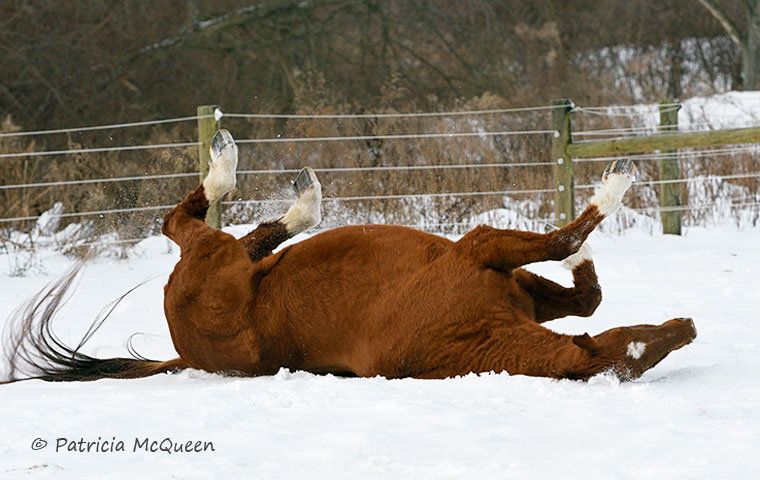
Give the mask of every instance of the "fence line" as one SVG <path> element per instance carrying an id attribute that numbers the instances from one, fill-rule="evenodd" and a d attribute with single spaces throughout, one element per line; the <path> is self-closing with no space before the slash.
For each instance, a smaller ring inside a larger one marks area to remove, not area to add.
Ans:
<path id="1" fill-rule="evenodd" d="M 462 192 L 385 195 L 369 196 L 327 197 L 323 198 L 323 202 L 376 200 L 429 197 L 433 198 L 446 197 L 458 197 L 477 196 L 544 193 L 552 193 L 553 189 L 529 189 L 525 190 L 516 190 L 481 192 Z M 175 208 L 176 204 L 170 205 L 128 208 L 68 213 L 54 215 L 50 217 L 63 218 L 82 216 L 90 216 L 117 213 L 127 213 Z M 258 204 L 287 203 L 292 203 L 294 199 L 262 199 L 260 200 L 234 201 L 227 201 L 221 202 L 225 205 Z M 0 223 L 4 223 L 16 221 L 29 221 L 37 219 L 41 216 L 31 216 L 0 219 Z"/>
<path id="2" fill-rule="evenodd" d="M 707 126 L 712 127 L 715 123 L 706 121 L 704 122 L 696 122 L 685 125 L 668 125 L 645 127 L 637 127 L 617 128 L 593 130 L 581 131 L 572 131 L 573 136 L 599 136 L 614 135 L 618 134 L 628 136 L 646 133 L 661 133 L 671 131 L 675 133 L 683 133 L 695 127 Z"/>
<path id="3" fill-rule="evenodd" d="M 667 102 L 669 103 L 649 104 L 618 105 L 596 106 L 589 106 L 585 107 L 577 106 L 573 107 L 576 109 L 588 110 L 597 111 L 601 111 L 613 109 L 626 109 L 641 108 L 652 107 L 656 108 L 661 107 L 681 107 L 683 103 L 677 102 Z"/>
<path id="4" fill-rule="evenodd" d="M 561 108 L 555 105 L 519 107 L 496 109 L 487 109 L 464 111 L 427 112 L 395 113 L 333 114 L 271 114 L 223 113 L 218 107 L 213 115 L 189 116 L 155 120 L 98 125 L 94 126 L 74 127 L 43 130 L 16 132 L 0 132 L 0 138 L 41 135 L 100 130 L 125 128 L 182 122 L 214 117 L 218 120 L 225 117 L 230 118 L 279 119 L 334 119 L 389 118 L 459 116 L 514 113 L 549 110 Z M 615 109 L 647 107 L 647 104 L 640 105 L 618 106 L 613 105 L 588 107 L 573 106 L 577 111 L 602 111 L 606 109 Z M 673 106 L 680 104 L 663 104 Z"/>
<path id="5" fill-rule="evenodd" d="M 634 108 L 638 106 L 580 107 L 569 104 L 503 109 L 444 112 L 343 114 L 328 115 L 272 114 L 225 114 L 218 109 L 211 115 L 200 115 L 170 119 L 75 128 L 21 132 L 0 133 L 0 138 L 143 126 L 202 119 L 214 118 L 218 121 L 222 118 L 287 118 L 298 119 L 385 118 L 454 116 L 509 113 L 563 109 L 597 115 L 624 116 L 638 116 L 642 113 L 614 113 L 609 110 Z M 439 138 L 512 136 L 523 135 L 552 135 L 557 138 L 561 133 L 554 129 L 535 129 L 480 132 L 426 133 L 317 137 L 257 138 L 237 140 L 238 144 L 288 143 L 363 140 L 395 140 Z M 555 165 L 551 162 L 527 162 L 520 163 L 424 165 L 316 168 L 316 172 L 322 173 L 483 168 L 541 167 Z M 500 195 L 537 194 L 555 193 L 555 189 L 527 189 L 519 190 L 352 196 L 323 198 L 327 202 L 350 201 L 395 200 L 415 198 L 449 198 Z M 6 158 L 95 153 L 119 151 L 195 147 L 201 145 L 200 141 L 191 142 L 90 148 L 36 152 L 24 152 L 0 154 L 0 159 Z M 184 173 L 48 182 L 0 186 L 0 190 L 156 179 L 181 178 L 199 175 L 194 173 Z M 671 184 L 760 177 L 760 172 L 742 174 L 636 182 L 636 186 Z M 175 205 L 154 206 L 67 213 L 53 216 L 63 218 L 170 209 Z M 678 157 L 709 157 L 760 150 L 757 144 L 750 147 L 738 147 L 678 152 Z M 612 129 L 572 132 L 572 135 L 584 136 L 630 134 L 663 130 L 655 127 L 628 127 Z M 295 173 L 299 169 L 239 170 L 239 175 L 253 175 Z M 221 202 L 226 205 L 290 203 L 291 199 L 265 199 L 259 200 Z M 626 157 L 639 161 L 673 158 L 674 152 L 632 155 Z M 678 103 L 659 104 L 659 114 L 676 111 L 682 106 Z M 620 156 L 574 159 L 572 163 L 617 160 Z M 672 211 L 708 208 L 704 206 L 658 207 L 658 211 Z M 28 216 L 8 219 L 0 219 L 0 223 L 35 220 L 41 216 Z M 572 187 L 578 190 L 595 188 L 595 184 Z M 735 206 L 754 206 L 759 202 L 747 202 Z M 710 123 L 703 122 L 690 125 L 696 126 Z"/>
<path id="6" fill-rule="evenodd" d="M 498 109 L 493 109 L 462 111 L 428 112 L 400 113 L 377 113 L 355 114 L 257 114 L 235 113 L 224 113 L 222 117 L 231 118 L 262 119 L 356 119 L 379 118 L 407 118 L 461 116 L 476 115 L 513 113 L 524 112 L 549 110 L 557 108 L 557 106 L 549 105 L 543 106 L 521 107 Z"/>
<path id="7" fill-rule="evenodd" d="M 76 132 L 123 128 L 171 123 L 176 123 L 185 121 L 196 120 L 203 118 L 213 117 L 215 115 L 199 116 L 192 116 L 157 120 L 126 123 L 105 125 L 83 127 L 61 128 L 59 129 L 45 130 L 0 133 L 0 138 L 27 136 L 41 135 Z"/>
<path id="8" fill-rule="evenodd" d="M 429 133 L 386 135 L 348 136 L 326 137 L 263 138 L 235 140 L 237 144 L 291 143 L 334 141 L 395 139 L 439 138 L 509 136 L 523 135 L 556 134 L 556 130 L 527 130 L 521 131 L 471 132 L 449 133 Z M 199 146 L 201 142 L 186 142 L 182 143 L 107 147 L 50 151 L 0 154 L 0 158 L 12 158 L 74 154 L 101 153 L 105 152 L 171 148 L 182 148 Z"/>
<path id="9" fill-rule="evenodd" d="M 377 195 L 357 196 L 331 197 L 324 197 L 322 202 L 354 201 L 385 200 L 395 200 L 413 198 L 431 198 L 454 197 L 484 196 L 497 195 L 512 195 L 527 194 L 552 193 L 554 189 L 526 189 L 524 190 L 490 191 L 486 192 L 456 192 L 434 193 L 410 194 Z M 242 205 L 268 203 L 289 203 L 294 200 L 290 199 L 288 200 L 258 200 L 236 201 L 225 201 L 222 205 Z"/>
<path id="10" fill-rule="evenodd" d="M 346 201 L 395 200 L 414 198 L 432 198 L 485 196 L 498 195 L 516 195 L 553 193 L 555 189 L 525 189 L 523 190 L 514 190 L 479 192 L 454 192 L 410 194 L 354 196 L 334 197 L 324 197 L 323 201 L 331 202 Z M 175 204 L 169 205 L 115 209 L 83 212 L 76 212 L 53 215 L 51 217 L 65 218 L 81 216 L 88 216 L 168 209 L 174 208 Z M 722 180 L 727 179 L 752 178 L 760 178 L 760 171 L 748 174 L 742 174 L 659 181 L 636 182 L 633 186 L 646 185 L 653 185 L 667 183 L 681 183 L 707 181 L 714 179 Z M 223 201 L 222 205 L 247 205 L 258 204 L 291 203 L 293 199 L 262 199 L 258 200 L 236 201 Z M 21 217 L 0 219 L 0 223 L 6 223 L 16 221 L 29 221 L 37 219 L 41 216 Z M 574 186 L 576 190 L 594 189 L 598 186 L 594 184 Z M 756 203 L 735 204 L 737 205 L 750 206 Z M 664 207 L 659 211 L 671 211 L 668 207 Z"/>
<path id="11" fill-rule="evenodd" d="M 248 139 L 236 140 L 238 144 L 274 143 L 288 143 L 330 141 L 390 139 L 443 138 L 490 136 L 504 136 L 550 134 L 557 135 L 557 130 L 526 130 L 520 131 L 468 132 L 383 135 L 351 136 L 323 137 L 299 137 Z M 12 158 L 55 155 L 99 153 L 117 151 L 145 150 L 152 149 L 185 148 L 200 146 L 200 142 L 180 142 L 182 143 L 140 145 L 49 151 L 0 154 L 0 158 Z M 737 153 L 759 149 L 759 146 L 719 150 L 703 150 L 703 152 L 712 152 L 716 154 Z M 674 154 L 661 153 L 658 154 L 630 155 L 626 158 L 633 158 L 642 160 L 655 159 Z M 619 156 L 593 157 L 576 159 L 575 162 L 582 162 L 605 161 L 619 159 L 620 155 Z M 680 155 L 692 155 L 701 152 L 681 152 Z"/>
<path id="12" fill-rule="evenodd" d="M 373 167 L 351 167 L 317 168 L 312 169 L 318 173 L 338 173 L 374 171 L 391 171 L 451 169 L 506 168 L 552 166 L 552 162 L 525 162 L 527 163 L 495 164 L 462 164 L 387 166 Z M 67 186 L 100 183 L 109 183 L 127 181 L 139 181 L 160 179 L 199 177 L 199 172 L 183 173 L 104 178 L 23 184 L 5 185 L 0 186 L 0 190 L 5 190 L 25 188 Z M 237 170 L 236 175 L 292 174 L 300 172 L 301 169 L 263 169 L 259 170 Z"/>
<path id="13" fill-rule="evenodd" d="M 554 164 L 550 162 L 527 162 L 525 163 L 509 163 L 487 164 L 454 164 L 432 165 L 413 165 L 391 166 L 363 167 L 340 167 L 318 168 L 312 169 L 317 173 L 343 173 L 358 172 L 391 171 L 424 170 L 482 168 L 510 168 L 550 166 Z M 263 169 L 259 170 L 241 170 L 236 173 L 242 175 L 281 174 L 291 174 L 300 172 L 300 169 Z"/>
<path id="14" fill-rule="evenodd" d="M 572 110 L 575 111 L 598 116 L 613 117 L 640 117 L 648 112 L 636 112 L 634 111 L 622 113 L 615 113 L 596 109 L 592 107 L 577 107 Z M 677 111 L 681 108 L 681 104 L 662 104 L 657 106 L 667 106 L 668 108 L 661 110 L 664 113 Z"/>
<path id="15" fill-rule="evenodd" d="M 423 170 L 481 168 L 518 168 L 552 166 L 553 162 L 526 162 L 524 163 L 473 164 L 417 165 L 365 167 L 337 167 L 315 168 L 314 171 L 318 173 L 342 173 L 366 171 Z M 6 190 L 24 188 L 47 187 L 143 180 L 177 178 L 198 176 L 197 172 L 139 176 L 120 177 L 37 183 L 8 185 L 0 186 L 0 190 Z M 709 157 L 720 156 L 732 153 L 741 153 L 760 150 L 759 146 L 740 147 L 725 149 L 709 149 L 678 153 L 682 156 L 701 157 Z M 256 170 L 238 170 L 237 175 L 289 174 L 298 173 L 301 169 L 260 169 Z M 657 160 L 668 157 L 672 157 L 673 153 L 658 153 L 656 154 L 634 155 L 626 157 L 639 161 L 644 160 Z M 609 157 L 602 157 L 574 159 L 574 163 L 608 161 L 620 158 L 613 156 Z M 678 183 L 678 179 L 674 182 L 667 181 L 661 183 Z"/>
<path id="16" fill-rule="evenodd" d="M 550 110 L 558 107 L 550 105 L 543 106 L 521 107 L 498 109 L 491 109 L 464 111 L 427 112 L 405 113 L 378 113 L 356 114 L 264 114 L 224 113 L 219 109 L 212 115 L 199 115 L 156 120 L 80 127 L 60 128 L 56 129 L 16 132 L 0 132 L 0 138 L 41 135 L 125 128 L 182 122 L 207 118 L 242 118 L 265 119 L 339 119 L 382 118 L 424 117 L 457 116 L 515 113 L 535 111 Z"/>
<path id="17" fill-rule="evenodd" d="M 67 218 L 81 216 L 88 216 L 103 215 L 117 213 L 128 213 L 142 211 L 148 211 L 174 208 L 177 205 L 173 204 L 173 205 L 152 206 L 146 207 L 139 207 L 115 209 L 81 212 L 75 212 L 50 215 L 53 218 Z M 6 223 L 16 221 L 29 221 L 39 219 L 41 215 L 39 216 L 31 216 L 0 219 L 0 223 Z"/>
<path id="18" fill-rule="evenodd" d="M 598 162 L 617 160 L 622 158 L 626 158 L 637 161 L 658 160 L 665 158 L 670 158 L 677 156 L 681 158 L 686 157 L 711 157 L 737 153 L 760 152 L 760 145 L 756 145 L 749 147 L 734 147 L 722 149 L 709 149 L 690 151 L 686 151 L 681 148 L 677 154 L 673 153 L 664 152 L 649 154 L 623 155 L 600 157 L 573 158 L 573 163 Z"/>
<path id="19" fill-rule="evenodd" d="M 31 152 L 0 154 L 0 158 L 15 158 L 24 157 L 45 156 L 71 154 L 80 154 L 97 153 L 117 151 L 146 150 L 151 149 L 185 148 L 190 147 L 197 147 L 201 142 L 190 142 L 167 144 L 135 145 L 131 146 L 104 147 L 83 149 L 61 150 L 53 151 Z"/>
<path id="20" fill-rule="evenodd" d="M 620 134 L 610 134 L 610 136 L 598 135 L 602 138 L 574 141 L 573 143 L 577 145 L 590 144 L 600 141 L 608 141 L 634 139 L 641 136 L 634 133 L 629 134 L 625 133 Z M 682 127 L 678 130 L 674 130 L 670 132 L 666 129 L 662 130 L 655 130 L 653 129 L 641 132 L 639 133 L 660 134 L 666 133 L 681 134 L 692 133 L 717 132 L 722 129 L 704 129 L 696 128 L 692 129 L 688 126 L 686 127 Z M 743 128 L 760 128 L 760 126 L 748 126 Z"/>
<path id="21" fill-rule="evenodd" d="M 731 204 L 727 205 L 727 204 L 716 203 L 701 205 L 670 206 L 666 207 L 646 207 L 632 208 L 631 210 L 643 212 L 647 211 L 660 212 L 670 212 L 689 211 L 710 208 L 726 207 L 731 208 L 742 208 L 760 206 L 760 202 L 746 202 L 748 203 Z"/>
<path id="22" fill-rule="evenodd" d="M 719 207 L 738 208 L 755 207 L 760 206 L 760 201 L 758 202 L 749 202 L 729 205 L 717 203 L 704 205 L 669 207 L 645 207 L 631 208 L 629 209 L 638 212 L 652 212 L 657 213 L 665 211 L 689 211 L 702 209 Z M 446 222 L 444 223 L 435 223 L 419 225 L 413 224 L 387 224 L 407 227 L 425 231 L 440 231 L 441 227 L 460 227 L 473 228 L 485 222 Z M 112 240 L 108 240 L 109 244 L 137 243 L 152 237 L 148 237 Z M 79 246 L 94 246 L 102 244 L 101 240 L 77 245 Z M 318 233 L 325 230 L 315 226 L 314 233 Z M 541 218 L 535 221 L 542 222 Z"/>
<path id="23" fill-rule="evenodd" d="M 711 175 L 687 178 L 662 180 L 642 181 L 637 181 L 632 184 L 632 187 L 669 184 L 688 183 L 693 182 L 697 183 L 702 182 L 706 182 L 712 180 L 725 180 L 749 178 L 760 178 L 760 172 L 751 172 L 753 173 L 742 174 L 720 175 Z M 594 189 L 599 185 L 595 184 L 588 184 L 586 185 L 576 185 L 574 188 L 578 190 Z"/>
<path id="24" fill-rule="evenodd" d="M 64 186 L 99 183 L 108 183 L 128 181 L 140 181 L 156 179 L 182 178 L 199 176 L 198 172 L 184 173 L 138 176 L 105 178 L 50 182 L 46 182 L 26 184 L 20 184 L 0 186 L 0 190 L 4 190 L 24 188 L 49 187 Z"/>
<path id="25" fill-rule="evenodd" d="M 366 171 L 423 170 L 481 168 L 518 168 L 552 166 L 553 162 L 526 162 L 524 163 L 469 164 L 421 165 L 362 167 L 353 167 L 315 168 L 314 171 L 318 173 L 342 173 Z M 0 190 L 6 190 L 24 188 L 49 187 L 101 183 L 158 179 L 181 178 L 198 176 L 197 172 L 121 177 L 116 177 L 93 179 L 8 185 L 0 186 Z M 687 156 L 711 157 L 734 153 L 739 153 L 760 150 L 760 147 L 753 146 L 718 150 L 712 149 L 681 153 L 678 155 Z M 256 170 L 238 170 L 237 175 L 291 174 L 298 173 L 301 169 L 260 169 Z M 671 152 L 631 156 L 627 157 L 636 160 L 656 160 L 666 157 L 672 157 Z M 575 163 L 586 162 L 610 161 L 621 157 L 598 157 L 596 158 L 588 158 L 574 159 Z"/>
<path id="26" fill-rule="evenodd" d="M 443 138 L 504 136 L 557 134 L 557 130 L 523 130 L 520 131 L 467 132 L 447 133 L 426 133 L 404 134 L 376 135 L 346 136 L 322 137 L 295 137 L 273 138 L 263 138 L 234 140 L 239 144 L 289 143 L 313 142 L 334 141 L 367 140 L 378 140 L 387 139 L 391 140 L 404 139 Z"/>

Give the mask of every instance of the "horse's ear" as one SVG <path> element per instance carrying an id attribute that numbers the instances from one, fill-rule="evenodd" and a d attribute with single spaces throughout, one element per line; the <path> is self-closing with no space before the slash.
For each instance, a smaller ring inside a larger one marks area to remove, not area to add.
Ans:
<path id="1" fill-rule="evenodd" d="M 572 340 L 574 344 L 587 351 L 593 355 L 598 354 L 602 350 L 602 346 L 592 337 L 587 333 L 582 334 L 584 335 L 577 335 L 573 336 Z"/>

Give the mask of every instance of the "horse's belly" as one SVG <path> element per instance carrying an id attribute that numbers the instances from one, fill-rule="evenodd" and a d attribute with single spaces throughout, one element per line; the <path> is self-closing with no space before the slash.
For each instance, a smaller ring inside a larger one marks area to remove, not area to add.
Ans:
<path id="1" fill-rule="evenodd" d="M 330 249 L 322 256 L 284 255 L 275 271 L 261 285 L 270 292 L 265 296 L 273 312 L 282 304 L 287 337 L 294 339 L 293 348 L 299 352 L 298 362 L 287 366 L 315 371 L 327 369 L 350 371 L 360 375 L 380 375 L 395 376 L 404 369 L 410 352 L 425 353 L 469 325 L 489 326 L 482 320 L 493 317 L 523 319 L 532 314 L 532 299 L 522 291 L 512 277 L 501 272 L 478 267 L 466 259 L 450 258 L 444 253 L 431 259 L 422 248 L 393 250 L 373 248 L 371 244 L 341 251 Z M 275 298 L 285 292 L 287 299 Z"/>

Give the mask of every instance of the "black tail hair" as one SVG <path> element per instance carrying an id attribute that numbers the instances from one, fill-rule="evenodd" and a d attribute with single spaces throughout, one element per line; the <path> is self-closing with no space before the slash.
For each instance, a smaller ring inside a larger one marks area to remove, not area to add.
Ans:
<path id="1" fill-rule="evenodd" d="M 75 348 L 68 347 L 56 336 L 51 327 L 53 317 L 65 303 L 68 291 L 86 262 L 81 261 L 70 268 L 63 276 L 46 287 L 13 312 L 6 324 L 6 332 L 4 336 L 5 358 L 9 370 L 7 380 L 0 383 L 10 383 L 22 380 L 37 379 L 48 381 L 88 381 L 106 378 L 140 378 L 189 366 L 179 358 L 164 362 L 146 359 L 138 356 L 129 348 L 134 358 L 122 358 L 100 359 L 81 353 L 82 348 L 100 328 L 121 301 L 130 293 L 141 285 L 136 286 L 104 308 L 92 323 Z"/>

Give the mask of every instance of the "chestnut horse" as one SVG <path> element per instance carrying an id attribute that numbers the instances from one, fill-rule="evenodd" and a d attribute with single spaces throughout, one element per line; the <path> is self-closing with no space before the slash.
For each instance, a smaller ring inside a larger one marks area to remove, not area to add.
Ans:
<path id="1" fill-rule="evenodd" d="M 297 182 L 298 199 L 281 219 L 261 225 L 239 240 L 203 222 L 208 208 L 234 187 L 238 150 L 228 131 L 220 130 L 211 144 L 212 170 L 201 184 L 164 217 L 163 233 L 179 245 L 182 255 L 165 287 L 164 311 L 178 359 L 162 362 L 139 359 L 96 359 L 64 346 L 49 333 L 48 323 L 74 273 L 19 314 L 26 326 L 16 339 L 11 364 L 14 368 L 25 361 L 37 368 L 35 378 L 50 380 L 90 380 L 100 378 L 136 378 L 187 367 L 245 376 L 272 375 L 281 368 L 339 375 L 438 378 L 490 371 L 557 378 L 584 379 L 610 370 L 624 380 L 634 380 L 673 351 L 691 342 L 697 336 L 692 319 L 673 319 L 661 325 L 640 325 L 615 328 L 596 335 L 561 335 L 540 324 L 569 315 L 591 316 L 602 299 L 590 252 L 583 242 L 594 228 L 618 208 L 636 170 L 629 160 L 614 162 L 605 172 L 603 183 L 579 218 L 561 229 L 543 234 L 479 226 L 455 242 L 410 228 L 374 225 L 335 228 L 273 253 L 278 244 L 320 222 L 321 187 L 310 169 L 303 170 Z M 566 288 L 521 268 L 529 263 L 562 259 L 574 277 L 574 287 Z"/>

